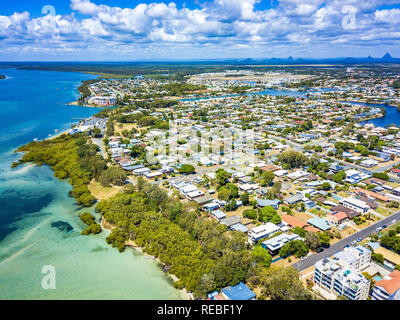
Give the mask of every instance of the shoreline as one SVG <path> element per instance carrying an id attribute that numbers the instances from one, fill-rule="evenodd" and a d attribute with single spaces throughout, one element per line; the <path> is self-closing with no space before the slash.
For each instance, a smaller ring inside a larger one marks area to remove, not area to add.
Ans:
<path id="1" fill-rule="evenodd" d="M 135 242 L 129 239 L 125 243 L 126 246 L 140 253 L 144 256 L 146 257 L 150 257 L 160 265 L 160 266 L 164 267 L 166 264 L 162 262 L 159 258 L 153 256 L 145 252 L 142 247 L 138 246 Z M 102 229 L 103 230 L 110 231 L 116 227 L 107 222 L 105 218 L 101 216 L 101 220 L 100 225 Z M 181 288 L 183 289 L 176 289 L 180 291 L 186 299 L 184 300 L 194 300 L 192 294 L 188 292 L 186 288 Z M 174 275 L 169 273 L 162 270 L 164 274 L 165 274 L 174 282 L 178 281 L 179 279 Z M 52 139 L 63 134 L 68 134 L 68 130 L 65 130 L 65 131 L 57 133 L 58 134 L 42 139 L 45 140 Z"/>
<path id="2" fill-rule="evenodd" d="M 160 259 L 145 252 L 142 247 L 138 246 L 133 240 L 129 239 L 125 242 L 126 246 L 142 254 L 143 256 L 152 258 L 152 260 L 156 261 L 160 266 L 164 267 L 166 264 L 161 261 Z M 101 221 L 100 225 L 103 230 L 110 231 L 116 227 L 107 222 L 107 220 L 103 217 L 101 217 Z M 176 289 L 179 290 L 187 299 L 188 300 L 194 300 L 192 294 L 188 292 L 186 288 L 181 288 L 183 289 Z M 163 271 L 174 283 L 180 279 L 175 276 L 175 275 L 170 273 L 163 270 Z"/>

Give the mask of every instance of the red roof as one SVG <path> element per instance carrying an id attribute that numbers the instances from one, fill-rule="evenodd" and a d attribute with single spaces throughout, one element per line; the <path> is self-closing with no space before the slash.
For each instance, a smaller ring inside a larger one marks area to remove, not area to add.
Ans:
<path id="1" fill-rule="evenodd" d="M 376 286 L 382 287 L 391 295 L 400 289 L 400 272 L 399 270 L 395 270 L 387 277 L 377 282 L 375 285 Z"/>

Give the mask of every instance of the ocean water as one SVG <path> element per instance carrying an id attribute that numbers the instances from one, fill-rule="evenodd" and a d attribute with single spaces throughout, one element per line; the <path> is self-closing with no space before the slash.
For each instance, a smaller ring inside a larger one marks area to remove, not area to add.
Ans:
<path id="1" fill-rule="evenodd" d="M 12 152 L 20 145 L 26 143 L 35 138 L 42 139 L 54 134 L 56 129 L 65 130 L 79 118 L 87 117 L 97 112 L 98 109 L 64 105 L 78 96 L 77 88 L 82 80 L 92 79 L 96 76 L 75 73 L 32 71 L 9 69 L 1 69 L 0 73 L 7 76 L 7 80 L 0 80 L 0 274 L 0 299 L 184 299 L 183 293 L 172 286 L 172 281 L 155 261 L 129 247 L 123 254 L 105 243 L 106 231 L 94 236 L 84 236 L 79 233 L 85 228 L 78 215 L 82 211 L 68 195 L 71 186 L 65 181 L 60 181 L 53 177 L 53 172 L 46 166 L 39 167 L 32 164 L 27 164 L 11 170 L 10 165 L 21 156 Z M 54 266 L 56 289 L 42 289 L 42 279 L 47 275 L 41 272 L 44 266 Z M 94 212 L 93 208 L 84 210 Z"/>

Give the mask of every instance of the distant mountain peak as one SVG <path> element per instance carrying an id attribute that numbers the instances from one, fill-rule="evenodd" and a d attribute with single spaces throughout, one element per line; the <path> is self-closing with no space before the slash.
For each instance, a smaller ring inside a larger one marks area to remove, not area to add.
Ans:
<path id="1" fill-rule="evenodd" d="M 386 53 L 383 57 L 382 59 L 387 60 L 393 59 L 391 55 L 389 54 L 391 53 Z"/>
<path id="2" fill-rule="evenodd" d="M 288 59 L 288 61 L 294 61 L 293 57 L 291 56 L 289 56 Z"/>

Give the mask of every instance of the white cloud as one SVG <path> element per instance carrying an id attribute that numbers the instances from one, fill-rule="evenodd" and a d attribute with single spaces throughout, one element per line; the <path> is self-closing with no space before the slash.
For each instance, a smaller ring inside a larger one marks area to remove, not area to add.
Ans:
<path id="1" fill-rule="evenodd" d="M 38 52 L 59 54 L 63 52 L 79 55 L 84 50 L 93 54 L 101 52 L 110 56 L 134 51 L 138 54 L 169 54 L 172 47 L 181 48 L 174 53 L 184 55 L 195 52 L 203 56 L 203 52 L 234 54 L 235 50 L 243 50 L 243 54 L 263 54 L 267 47 L 270 53 L 283 50 L 307 52 L 307 47 L 311 55 L 315 54 L 315 48 L 324 46 L 324 52 L 329 51 L 330 46 L 336 45 L 357 43 L 359 47 L 373 48 L 380 45 L 382 39 L 391 39 L 394 47 L 399 44 L 400 9 L 377 10 L 382 4 L 382 0 L 300 0 L 282 0 L 273 8 L 258 10 L 256 6 L 262 0 L 215 0 L 205 4 L 199 9 L 178 8 L 174 2 L 141 3 L 132 8 L 123 8 L 96 4 L 88 0 L 70 0 L 71 14 L 33 18 L 26 12 L 18 13 L 8 16 L 0 16 L 0 52 Z M 342 22 L 346 14 L 343 10 L 348 6 L 356 8 L 354 14 L 356 29 L 344 29 Z M 84 15 L 79 20 L 75 14 Z M 386 3 L 392 3 L 396 0 L 390 0 Z"/>

